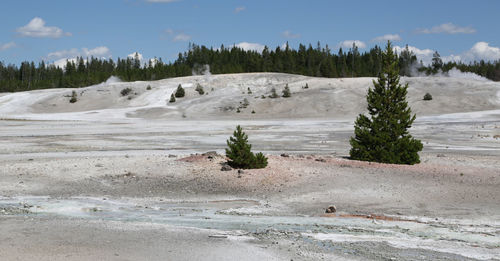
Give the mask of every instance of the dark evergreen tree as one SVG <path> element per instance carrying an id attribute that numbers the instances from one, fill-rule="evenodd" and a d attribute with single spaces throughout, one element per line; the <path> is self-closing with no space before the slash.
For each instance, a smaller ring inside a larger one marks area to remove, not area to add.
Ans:
<path id="1" fill-rule="evenodd" d="M 413 138 L 408 131 L 415 119 L 415 115 L 411 116 L 411 110 L 407 103 L 406 99 L 408 84 L 402 85 L 399 82 L 399 76 L 397 58 L 393 52 L 391 43 L 389 41 L 382 56 L 383 66 L 377 81 L 373 81 L 374 87 L 369 89 L 367 96 L 368 108 L 370 117 L 360 114 L 356 120 L 355 125 L 355 136 L 351 138 L 350 143 L 352 147 L 350 151 L 350 158 L 357 160 L 399 164 L 414 164 L 420 162 L 418 152 L 422 150 L 423 146 L 421 142 Z"/>
<path id="2" fill-rule="evenodd" d="M 172 93 L 170 98 L 169 103 L 173 103 L 177 101 L 176 100 L 174 93 Z"/>
<path id="3" fill-rule="evenodd" d="M 261 153 L 254 155 L 251 151 L 251 146 L 248 142 L 248 136 L 243 132 L 242 128 L 238 125 L 235 130 L 232 137 L 227 141 L 226 155 L 229 159 L 228 163 L 231 167 L 244 169 L 265 168 L 267 165 L 267 158 Z"/>
<path id="4" fill-rule="evenodd" d="M 436 73 L 441 69 L 443 68 L 443 63 L 440 56 L 438 52 L 437 51 L 433 54 L 432 63 L 432 69 L 434 73 Z"/>
<path id="5" fill-rule="evenodd" d="M 282 97 L 286 98 L 291 97 L 291 92 L 289 87 L 287 83 L 283 91 L 282 92 Z"/>
<path id="6" fill-rule="evenodd" d="M 275 99 L 273 98 L 278 98 L 279 96 L 277 93 L 275 88 L 273 87 L 271 90 L 271 95 L 268 97 Z"/>
<path id="7" fill-rule="evenodd" d="M 72 94 L 69 102 L 72 103 L 76 103 L 77 101 L 77 95 L 76 91 L 72 91 Z"/>
<path id="8" fill-rule="evenodd" d="M 175 92 L 175 96 L 176 98 L 180 98 L 185 96 L 185 91 L 183 87 L 182 88 L 181 84 L 179 84 Z"/>

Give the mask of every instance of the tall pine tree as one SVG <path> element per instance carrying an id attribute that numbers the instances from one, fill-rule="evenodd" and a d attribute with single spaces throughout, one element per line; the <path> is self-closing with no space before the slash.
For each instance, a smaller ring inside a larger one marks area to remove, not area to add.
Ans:
<path id="1" fill-rule="evenodd" d="M 421 142 L 410 135 L 408 129 L 410 128 L 416 117 L 411 115 L 411 110 L 406 100 L 408 84 L 402 85 L 398 82 L 400 81 L 397 58 L 393 51 L 391 43 L 389 41 L 382 56 L 383 67 L 377 81 L 373 81 L 374 87 L 369 89 L 367 96 L 368 108 L 370 117 L 360 114 L 356 120 L 355 125 L 355 137 L 351 138 L 350 143 L 352 147 L 350 151 L 350 157 L 356 160 L 369 161 L 398 164 L 414 164 L 420 162 L 418 152 L 422 150 L 423 146 Z"/>

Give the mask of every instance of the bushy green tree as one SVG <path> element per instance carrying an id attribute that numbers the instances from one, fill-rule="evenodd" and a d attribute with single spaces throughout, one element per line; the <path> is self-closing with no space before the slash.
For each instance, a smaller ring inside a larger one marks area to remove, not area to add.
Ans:
<path id="1" fill-rule="evenodd" d="M 174 93 L 172 93 L 170 98 L 169 103 L 173 103 L 177 101 L 176 100 Z"/>
<path id="2" fill-rule="evenodd" d="M 265 168 L 267 165 L 267 158 L 261 153 L 257 153 L 257 155 L 251 152 L 251 146 L 248 142 L 248 136 L 243 132 L 242 128 L 238 125 L 235 130 L 232 137 L 227 140 L 226 156 L 230 159 L 228 163 L 231 167 L 238 168 L 246 169 Z"/>
<path id="3" fill-rule="evenodd" d="M 127 96 L 132 90 L 132 89 L 127 87 L 127 88 L 121 90 L 120 94 L 123 96 Z"/>
<path id="4" fill-rule="evenodd" d="M 415 115 L 411 116 L 411 110 L 406 100 L 408 84 L 402 85 L 399 82 L 399 75 L 397 59 L 393 52 L 391 43 L 389 41 L 382 56 L 383 62 L 382 72 L 379 74 L 378 81 L 373 81 L 374 87 L 369 89 L 367 95 L 368 109 L 370 117 L 360 114 L 356 120 L 355 125 L 355 136 L 351 138 L 350 143 L 352 147 L 350 151 L 350 158 L 358 160 L 400 164 L 414 164 L 420 162 L 418 152 L 422 150 L 423 146 L 421 142 L 410 135 L 408 130 L 411 126 L 415 119 Z"/>
<path id="5" fill-rule="evenodd" d="M 283 91 L 282 92 L 282 97 L 286 98 L 291 97 L 291 92 L 289 87 L 287 83 Z"/>
<path id="6" fill-rule="evenodd" d="M 203 87 L 198 83 L 195 89 L 200 95 L 203 95 L 205 93 Z"/>
<path id="7" fill-rule="evenodd" d="M 273 98 L 278 98 L 279 96 L 277 93 L 275 88 L 273 87 L 271 90 L 271 95 L 268 97 Z"/>
<path id="8" fill-rule="evenodd" d="M 181 84 L 179 84 L 176 90 L 175 95 L 176 98 L 180 98 L 185 96 L 185 91 L 183 87 L 182 88 Z"/>
<path id="9" fill-rule="evenodd" d="M 77 101 L 77 95 L 76 91 L 72 91 L 72 94 L 69 102 L 72 103 L 76 103 Z"/>
<path id="10" fill-rule="evenodd" d="M 423 98 L 424 101 L 428 101 L 433 99 L 432 95 L 430 93 L 426 93 Z"/>

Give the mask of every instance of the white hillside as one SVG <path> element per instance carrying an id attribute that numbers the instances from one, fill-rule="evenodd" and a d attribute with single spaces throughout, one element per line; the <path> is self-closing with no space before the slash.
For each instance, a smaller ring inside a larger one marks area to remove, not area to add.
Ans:
<path id="1" fill-rule="evenodd" d="M 365 95 L 368 88 L 372 86 L 372 78 L 350 78 L 336 79 L 320 78 L 274 73 L 252 73 L 248 74 L 238 74 L 184 77 L 147 82 L 117 83 L 106 83 L 79 89 L 53 89 L 6 94 L 0 94 L 0 118 L 16 119 L 65 120 L 98 120 L 143 118 L 168 120 L 173 119 L 268 119 L 304 118 L 354 119 L 356 115 L 366 111 Z M 500 83 L 449 77 L 414 77 L 402 78 L 402 82 L 410 84 L 408 98 L 413 111 L 419 116 L 423 116 L 469 112 L 500 110 Z M 285 84 L 289 84 L 293 97 L 272 99 L 268 97 L 273 87 L 280 96 Z M 186 97 L 178 99 L 176 103 L 168 103 L 170 96 L 180 84 L 186 89 Z M 78 94 L 78 101 L 72 104 L 68 101 L 73 90 Z M 204 87 L 205 95 L 199 95 L 195 90 L 197 83 Z M 423 101 L 422 97 L 428 92 L 433 96 L 433 101 Z M 132 88 L 131 94 L 123 96 L 119 93 L 126 88 Z M 245 108 L 240 107 L 245 98 L 250 104 Z M 309 89 L 303 89 L 307 82 Z M 235 112 L 239 106 L 241 113 Z M 147 85 L 151 86 L 151 90 L 147 90 Z"/>

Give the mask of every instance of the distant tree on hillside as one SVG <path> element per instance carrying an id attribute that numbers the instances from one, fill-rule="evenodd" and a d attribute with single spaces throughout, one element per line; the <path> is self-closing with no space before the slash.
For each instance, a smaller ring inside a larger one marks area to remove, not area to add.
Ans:
<path id="1" fill-rule="evenodd" d="M 175 92 L 175 96 L 176 98 L 180 98 L 185 96 L 185 91 L 181 84 L 179 84 Z"/>
<path id="2" fill-rule="evenodd" d="M 443 63 L 439 53 L 437 51 L 433 54 L 432 63 L 432 67 L 433 73 L 437 73 L 439 70 L 443 68 Z"/>
<path id="3" fill-rule="evenodd" d="M 291 92 L 289 87 L 287 83 L 283 91 L 282 92 L 282 97 L 286 98 L 291 97 Z"/>
<path id="4" fill-rule="evenodd" d="M 402 85 L 399 82 L 399 76 L 397 60 L 393 52 L 391 43 L 389 41 L 382 56 L 383 62 L 382 72 L 380 74 L 377 81 L 373 81 L 374 87 L 369 89 L 367 95 L 368 109 L 370 117 L 360 114 L 355 121 L 355 136 L 351 138 L 350 142 L 351 146 L 350 154 L 351 158 L 357 160 L 399 164 L 414 164 L 420 162 L 418 152 L 422 150 L 423 146 L 421 142 L 410 135 L 408 131 L 416 117 L 411 115 L 411 110 L 406 100 L 408 84 Z"/>

